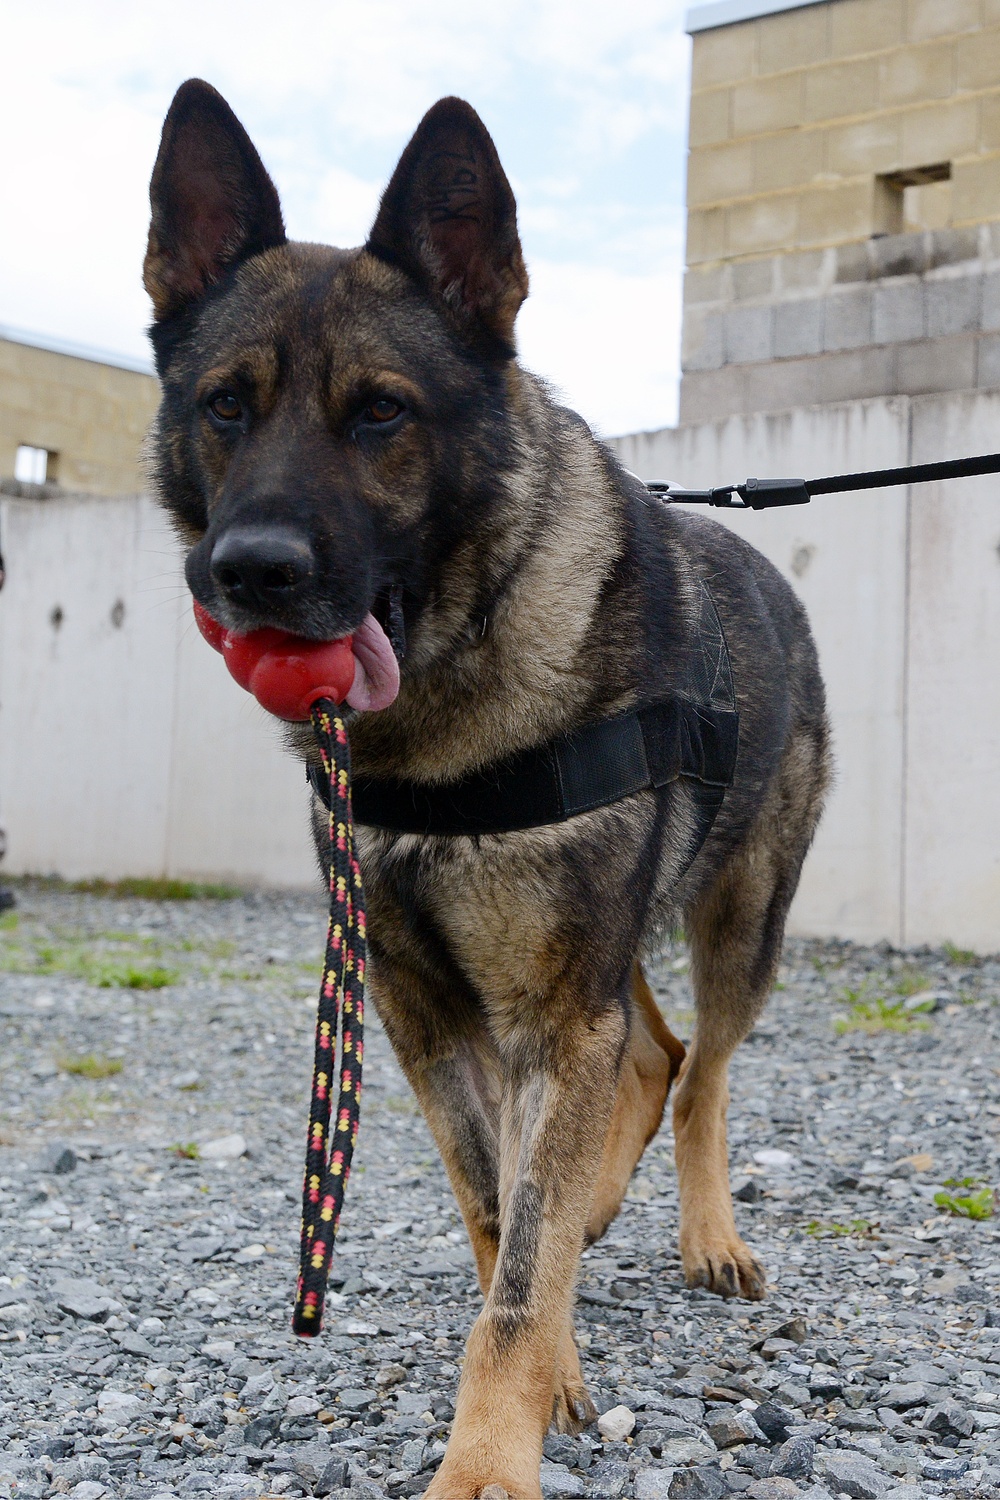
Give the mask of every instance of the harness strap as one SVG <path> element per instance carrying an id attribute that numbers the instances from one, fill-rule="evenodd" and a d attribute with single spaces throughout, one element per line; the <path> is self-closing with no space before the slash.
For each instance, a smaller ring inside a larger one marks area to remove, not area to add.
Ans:
<path id="1" fill-rule="evenodd" d="M 733 778 L 738 741 L 738 712 L 732 708 L 674 698 L 601 721 L 453 782 L 437 785 L 356 776 L 353 785 L 354 816 L 357 823 L 401 833 L 455 835 L 497 834 L 559 823 L 643 790 L 660 788 L 680 777 L 689 777 L 718 792 L 717 807 Z M 315 792 L 328 805 L 329 783 L 322 767 L 309 765 L 307 774 Z"/>

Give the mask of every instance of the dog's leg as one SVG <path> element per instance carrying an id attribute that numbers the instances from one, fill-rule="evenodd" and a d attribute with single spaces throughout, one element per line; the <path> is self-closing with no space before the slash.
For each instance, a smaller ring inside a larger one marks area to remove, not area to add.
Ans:
<path id="1" fill-rule="evenodd" d="M 729 1061 L 764 1007 L 777 970 L 786 916 L 818 815 L 825 783 L 826 761 L 806 735 L 791 744 L 750 836 L 724 867 L 714 883 L 687 914 L 696 1012 L 695 1038 L 680 1073 L 673 1110 L 680 1202 L 680 1249 L 687 1285 L 706 1287 L 726 1297 L 738 1295 L 757 1301 L 765 1294 L 766 1273 L 737 1232 L 730 1193 L 726 1133 Z"/>
<path id="2" fill-rule="evenodd" d="M 574 1280 L 613 1107 L 614 1090 L 608 1084 L 616 1076 L 626 1038 L 626 1019 L 620 1006 L 595 1016 L 564 1019 L 541 1040 L 535 1028 L 512 1026 L 503 1040 L 506 1063 L 500 1125 L 500 1238 L 496 1264 L 486 1301 L 469 1339 L 450 1442 L 440 1469 L 427 1493 L 431 1500 L 468 1500 L 494 1488 L 523 1500 L 539 1495 L 538 1471 L 543 1437 L 551 1419 L 558 1359 L 565 1359 Z"/>
<path id="3" fill-rule="evenodd" d="M 631 1023 L 629 1041 L 619 1075 L 616 1101 L 586 1233 L 589 1243 L 601 1237 L 619 1210 L 633 1172 L 645 1148 L 659 1128 L 670 1087 L 685 1058 L 685 1047 L 670 1031 L 663 1020 L 638 960 L 633 968 Z"/>

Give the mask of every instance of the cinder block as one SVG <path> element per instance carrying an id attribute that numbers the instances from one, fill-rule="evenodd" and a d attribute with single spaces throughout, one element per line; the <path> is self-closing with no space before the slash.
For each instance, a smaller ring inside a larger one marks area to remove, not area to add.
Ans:
<path id="1" fill-rule="evenodd" d="M 916 103 L 947 97 L 953 92 L 953 63 L 951 46 L 945 42 L 933 42 L 888 53 L 879 58 L 878 101 L 887 106 Z"/>
<path id="2" fill-rule="evenodd" d="M 924 273 L 928 265 L 928 239 L 922 232 L 880 237 L 872 241 L 870 247 L 874 275 L 878 278 Z"/>
<path id="3" fill-rule="evenodd" d="M 820 121 L 856 115 L 875 108 L 878 95 L 879 70 L 875 60 L 860 59 L 850 62 L 841 62 L 811 68 L 805 73 L 803 108 L 803 119 L 811 121 Z"/>
<path id="4" fill-rule="evenodd" d="M 798 199 L 797 243 L 803 247 L 822 243 L 837 244 L 860 239 L 871 233 L 873 212 L 873 182 L 867 181 L 810 190 L 802 193 Z"/>
<path id="5" fill-rule="evenodd" d="M 723 338 L 723 314 L 716 311 L 688 308 L 683 319 L 682 342 L 682 369 L 687 370 L 710 370 L 718 368 L 724 363 Z"/>
<path id="6" fill-rule="evenodd" d="M 872 117 L 829 129 L 826 134 L 827 166 L 830 171 L 846 176 L 862 173 L 884 173 L 899 169 L 902 164 L 900 149 L 900 123 L 898 115 L 879 114 Z"/>
<path id="7" fill-rule="evenodd" d="M 685 272 L 684 281 L 684 305 L 710 303 L 729 299 L 729 268 L 725 266 L 711 266 L 709 267 L 688 267 Z"/>
<path id="8" fill-rule="evenodd" d="M 771 359 L 773 351 L 772 328 L 772 308 L 768 306 L 738 306 L 731 309 L 725 314 L 724 349 L 726 364 L 742 364 Z"/>
<path id="9" fill-rule="evenodd" d="M 798 202 L 794 194 L 785 194 L 758 198 L 741 203 L 734 203 L 728 210 L 728 240 L 734 250 L 747 254 L 781 250 L 796 243 Z"/>
<path id="10" fill-rule="evenodd" d="M 694 148 L 720 143 L 727 140 L 730 134 L 730 122 L 731 102 L 729 89 L 720 89 L 691 95 L 689 125 L 689 147 Z"/>
<path id="11" fill-rule="evenodd" d="M 726 211 L 719 207 L 688 212 L 687 220 L 686 262 L 690 265 L 705 261 L 714 261 L 722 258 L 726 251 Z"/>
<path id="12" fill-rule="evenodd" d="M 937 266 L 957 264 L 968 261 L 978 260 L 980 256 L 980 239 L 978 226 L 969 226 L 962 228 L 948 228 L 935 231 L 931 234 L 928 257 L 928 267 L 932 269 Z"/>
<path id="13" fill-rule="evenodd" d="M 884 50 L 900 43 L 904 38 L 904 0 L 839 0 L 830 9 L 830 48 L 832 57 L 844 57 Z"/>
<path id="14" fill-rule="evenodd" d="M 923 284 L 915 279 L 875 287 L 873 298 L 873 340 L 878 345 L 912 341 L 922 338 L 924 333 Z"/>
<path id="15" fill-rule="evenodd" d="M 1000 92 L 981 97 L 980 104 L 979 144 L 982 151 L 1000 151 Z"/>
<path id="16" fill-rule="evenodd" d="M 804 76 L 800 71 L 765 79 L 745 81 L 735 86 L 733 92 L 733 131 L 737 137 L 799 126 L 803 118 L 802 85 Z"/>
<path id="17" fill-rule="evenodd" d="M 1000 386 L 1000 336 L 988 335 L 978 339 L 976 384 L 980 388 L 992 389 Z"/>
<path id="18" fill-rule="evenodd" d="M 693 37 L 692 58 L 692 91 L 699 91 L 750 77 L 754 67 L 755 33 L 752 23 L 726 26 L 698 33 Z"/>
<path id="19" fill-rule="evenodd" d="M 774 308 L 774 335 L 773 350 L 775 358 L 786 358 L 819 353 L 822 348 L 822 302 L 818 299 L 804 299 L 779 303 Z"/>
<path id="20" fill-rule="evenodd" d="M 743 373 L 741 367 L 726 367 L 718 371 L 684 374 L 680 383 L 679 404 L 679 424 L 684 425 L 713 421 L 742 410 Z"/>
<path id="21" fill-rule="evenodd" d="M 979 137 L 979 109 L 977 99 L 952 99 L 944 104 L 935 104 L 907 112 L 901 117 L 901 154 L 904 162 L 913 165 L 950 161 L 957 157 L 977 150 Z"/>
<path id="22" fill-rule="evenodd" d="M 749 141 L 691 151 L 688 161 L 687 202 L 694 207 L 749 194 L 752 190 L 753 152 Z"/>
<path id="23" fill-rule="evenodd" d="M 909 0 L 907 34 L 909 41 L 920 41 L 931 38 L 948 36 L 963 32 L 976 30 L 980 24 L 980 9 L 979 0 Z"/>
<path id="24" fill-rule="evenodd" d="M 872 293 L 870 287 L 862 286 L 832 294 L 824 301 L 824 316 L 823 349 L 828 352 L 860 347 L 872 343 Z"/>
<path id="25" fill-rule="evenodd" d="M 737 300 L 744 300 L 765 297 L 772 293 L 774 285 L 775 257 L 736 262 L 733 268 L 733 285 L 734 295 Z"/>
<path id="26" fill-rule="evenodd" d="M 981 160 L 956 163 L 952 175 L 953 211 L 957 222 L 981 222 L 1000 217 L 1000 156 L 991 156 Z"/>
<path id="27" fill-rule="evenodd" d="M 960 38 L 955 45 L 956 82 L 958 89 L 994 89 L 1000 81 L 1000 28 L 979 30 L 973 35 Z"/>
<path id="28" fill-rule="evenodd" d="M 969 333 L 947 338 L 923 340 L 917 343 L 896 346 L 898 392 L 911 395 L 974 388 L 976 381 L 976 356 L 978 339 L 974 334 Z"/>
<path id="29" fill-rule="evenodd" d="M 865 241 L 838 246 L 835 250 L 836 264 L 834 279 L 839 284 L 867 281 L 873 273 L 869 242 Z"/>
<path id="30" fill-rule="evenodd" d="M 981 277 L 978 273 L 932 280 L 928 278 L 924 284 L 925 316 L 926 335 L 932 339 L 976 330 L 980 327 Z"/>
<path id="31" fill-rule="evenodd" d="M 985 331 L 1000 330 L 1000 272 L 993 272 L 983 276 L 981 286 L 981 309 L 980 326 Z"/>
<path id="32" fill-rule="evenodd" d="M 757 57 L 758 72 L 761 76 L 785 71 L 797 67 L 809 67 L 827 56 L 829 51 L 829 11 L 832 7 L 821 5 L 764 16 L 756 22 L 758 52 Z"/>
<path id="33" fill-rule="evenodd" d="M 830 252 L 820 251 L 790 252 L 777 259 L 776 266 L 778 283 L 782 290 L 820 290 L 828 284 L 830 268 L 825 263 Z"/>
<path id="34" fill-rule="evenodd" d="M 815 402 L 836 402 L 895 393 L 895 359 L 893 349 L 868 347 L 864 349 L 826 354 L 817 359 L 812 381 Z"/>
<path id="35" fill-rule="evenodd" d="M 933 183 L 910 187 L 905 194 L 904 224 L 907 229 L 939 232 L 947 232 L 953 220 L 951 182 L 946 180 Z"/>
<path id="36" fill-rule="evenodd" d="M 784 189 L 809 184 L 822 174 L 824 167 L 824 137 L 821 131 L 797 131 L 764 136 L 753 142 L 753 182 L 755 191 L 762 192 Z"/>

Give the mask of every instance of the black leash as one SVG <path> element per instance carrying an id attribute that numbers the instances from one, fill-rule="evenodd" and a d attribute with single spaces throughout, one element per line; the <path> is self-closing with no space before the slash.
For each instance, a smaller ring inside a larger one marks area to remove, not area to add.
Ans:
<path id="1" fill-rule="evenodd" d="M 1000 453 L 968 458 L 827 477 L 812 480 L 792 479 L 747 479 L 744 483 L 698 490 L 656 481 L 645 482 L 648 490 L 668 500 L 726 508 L 759 510 L 808 503 L 814 495 L 840 493 L 957 478 L 1000 472 Z"/>

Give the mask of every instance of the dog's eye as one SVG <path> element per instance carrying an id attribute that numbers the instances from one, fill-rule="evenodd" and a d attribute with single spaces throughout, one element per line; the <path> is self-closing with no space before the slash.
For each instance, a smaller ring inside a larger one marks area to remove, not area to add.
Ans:
<path id="1" fill-rule="evenodd" d="M 402 413 L 403 408 L 400 403 L 390 398 L 380 398 L 371 402 L 365 409 L 364 414 L 365 419 L 373 423 L 384 424 L 393 420 Z"/>
<path id="2" fill-rule="evenodd" d="M 238 421 L 243 415 L 241 404 L 233 394 L 228 392 L 222 392 L 215 396 L 209 403 L 209 410 L 219 421 L 227 423 Z"/>

